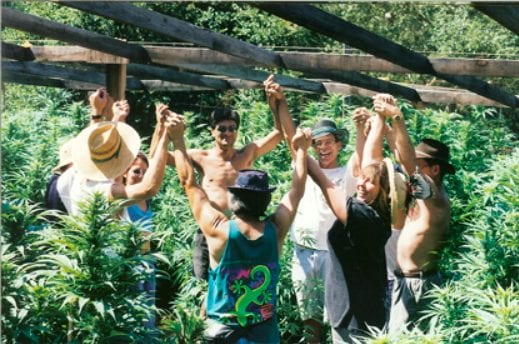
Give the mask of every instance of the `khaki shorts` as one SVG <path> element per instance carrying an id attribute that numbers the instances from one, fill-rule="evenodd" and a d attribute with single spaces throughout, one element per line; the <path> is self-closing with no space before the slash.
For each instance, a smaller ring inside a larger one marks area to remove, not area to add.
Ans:
<path id="1" fill-rule="evenodd" d="M 294 254 L 292 262 L 292 278 L 301 315 L 302 320 L 313 319 L 319 321 L 326 321 L 326 313 L 324 307 L 324 284 L 329 258 L 329 251 L 317 250 L 306 248 L 295 244 L 294 249 Z"/>

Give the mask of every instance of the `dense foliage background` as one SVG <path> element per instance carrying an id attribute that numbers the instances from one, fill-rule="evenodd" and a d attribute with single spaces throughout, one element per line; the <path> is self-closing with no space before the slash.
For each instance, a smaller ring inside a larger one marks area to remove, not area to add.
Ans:
<path id="1" fill-rule="evenodd" d="M 87 125 L 89 108 L 85 104 L 86 93 L 6 84 L 4 88 L 2 127 L 2 290 L 2 343 L 123 342 L 151 341 L 142 321 L 151 310 L 132 287 L 149 274 L 145 258 L 138 253 L 137 227 L 116 223 L 108 216 L 115 207 L 97 198 L 84 207 L 84 215 L 78 218 L 63 217 L 56 221 L 41 210 L 46 183 L 58 159 L 58 146 Z M 379 343 L 482 343 L 493 342 L 510 343 L 519 341 L 519 290 L 517 284 L 519 253 L 519 195 L 519 150 L 515 133 L 517 112 L 472 106 L 463 108 L 433 107 L 417 110 L 410 103 L 402 102 L 407 123 L 414 142 L 426 135 L 448 143 L 458 173 L 446 180 L 453 207 L 451 229 L 448 242 L 442 253 L 442 271 L 448 282 L 431 295 L 432 302 L 420 327 L 392 338 L 375 332 L 371 341 Z M 469 6 L 406 4 L 321 4 L 322 8 L 414 49 L 444 56 L 461 52 L 486 57 L 516 57 L 519 38 Z M 191 273 L 192 239 L 196 227 L 173 168 L 169 168 L 161 191 L 152 204 L 155 214 L 154 258 L 161 271 L 159 310 L 161 323 L 158 341 L 190 344 L 199 338 L 204 325 L 198 315 L 204 285 L 194 280 Z M 340 52 L 345 46 L 242 4 L 232 3 L 144 3 L 139 4 L 189 21 L 197 25 L 265 46 L 294 46 Z M 152 133 L 154 102 L 162 101 L 185 113 L 188 121 L 187 142 L 190 147 L 208 147 L 211 142 L 205 119 L 215 105 L 226 104 L 238 109 L 243 119 L 239 139 L 241 144 L 266 134 L 273 125 L 262 91 L 251 90 L 217 94 L 127 93 L 132 109 L 130 121 L 144 137 Z M 60 22 L 135 41 L 160 42 L 162 37 L 47 2 L 20 2 L 6 4 Z M 318 118 L 328 116 L 355 133 L 349 115 L 359 105 L 371 106 L 368 100 L 334 95 L 320 96 L 287 92 L 290 108 L 296 122 L 309 126 Z M 301 322 L 296 311 L 289 268 L 292 248 L 288 243 L 283 254 L 278 314 L 284 343 L 295 343 L 301 338 Z M 291 171 L 289 157 L 285 143 L 255 163 L 255 167 L 269 171 L 278 188 L 274 196 L 274 204 L 288 188 Z M 23 41 L 41 38 L 5 29 L 2 39 Z M 497 80 L 517 94 L 518 80 Z M 390 77 L 416 81 L 416 74 Z M 350 143 L 340 158 L 345 161 L 352 151 Z M 117 252 L 117 258 L 104 254 L 107 247 Z"/>

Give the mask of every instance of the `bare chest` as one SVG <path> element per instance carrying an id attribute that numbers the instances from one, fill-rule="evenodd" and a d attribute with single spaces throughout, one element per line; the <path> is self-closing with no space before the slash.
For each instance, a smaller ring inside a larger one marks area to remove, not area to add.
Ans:
<path id="1" fill-rule="evenodd" d="M 240 170 L 250 168 L 251 164 L 242 157 L 238 155 L 230 160 L 222 160 L 224 159 L 208 156 L 202 161 L 203 183 L 206 184 L 214 184 L 224 186 L 228 186 L 233 185 Z"/>

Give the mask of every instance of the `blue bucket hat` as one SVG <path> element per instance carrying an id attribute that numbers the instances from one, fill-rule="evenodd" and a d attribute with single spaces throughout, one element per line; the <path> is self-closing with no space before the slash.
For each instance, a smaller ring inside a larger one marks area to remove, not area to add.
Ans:
<path id="1" fill-rule="evenodd" d="M 336 123 L 329 119 L 320 119 L 312 128 L 312 141 L 326 135 L 331 134 L 339 141 L 343 142 L 345 144 L 349 141 L 349 132 L 345 129 L 338 129 Z"/>
<path id="2" fill-rule="evenodd" d="M 274 191 L 277 187 L 269 187 L 269 178 L 267 173 L 262 171 L 256 170 L 240 170 L 234 185 L 227 188 L 231 191 L 236 190 L 246 190 L 258 192 L 270 192 Z"/>

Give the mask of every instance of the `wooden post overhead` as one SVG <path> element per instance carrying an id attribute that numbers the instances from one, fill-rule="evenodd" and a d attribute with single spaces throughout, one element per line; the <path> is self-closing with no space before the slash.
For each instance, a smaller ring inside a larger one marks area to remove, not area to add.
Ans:
<path id="1" fill-rule="evenodd" d="M 372 54 L 419 73 L 433 75 L 485 97 L 492 99 L 514 108 L 519 106 L 519 99 L 514 95 L 477 78 L 466 76 L 458 76 L 436 72 L 427 57 L 360 27 L 343 20 L 343 19 L 304 3 L 258 3 L 254 4 L 261 9 L 302 26 L 323 34 Z"/>
<path id="2" fill-rule="evenodd" d="M 42 36 L 48 37 L 73 44 L 78 44 L 91 49 L 98 50 L 111 54 L 128 58 L 133 62 L 146 63 L 151 62 L 145 49 L 138 45 L 130 44 L 110 37 L 58 23 L 45 19 L 20 12 L 6 7 L 2 7 L 2 25 L 8 27 Z"/>
<path id="3" fill-rule="evenodd" d="M 498 4 L 490 2 L 481 2 L 471 4 L 477 9 L 502 25 L 513 32 L 519 35 L 519 5 L 510 3 L 508 4 Z"/>

